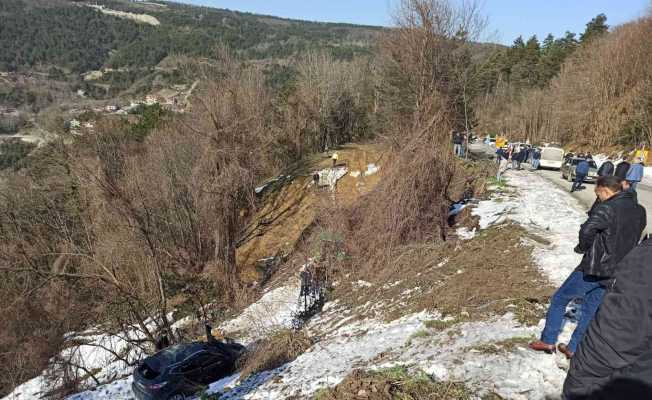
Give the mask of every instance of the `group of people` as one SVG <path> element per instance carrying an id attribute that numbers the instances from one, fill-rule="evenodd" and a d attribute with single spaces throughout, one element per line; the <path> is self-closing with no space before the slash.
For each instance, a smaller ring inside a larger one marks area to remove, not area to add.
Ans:
<path id="1" fill-rule="evenodd" d="M 598 177 L 611 176 L 617 176 L 623 183 L 625 190 L 635 192 L 638 185 L 643 178 L 644 172 L 643 159 L 639 157 L 635 157 L 631 158 L 631 163 L 627 158 L 616 165 L 610 156 L 600 167 L 597 172 Z M 571 192 L 578 190 L 588 175 L 591 167 L 595 165 L 591 153 L 587 153 L 586 155 L 582 154 L 575 156 L 580 159 L 575 169 L 575 179 L 571 188 Z M 572 153 L 568 153 L 565 158 L 569 158 L 575 157 Z"/>
<path id="2" fill-rule="evenodd" d="M 530 161 L 533 170 L 538 169 L 541 156 L 541 149 L 527 145 L 515 144 L 496 149 L 496 162 L 498 169 L 496 177 L 497 181 L 501 181 L 504 173 L 509 167 L 511 161 L 511 169 L 521 170 L 523 163 Z"/>
<path id="3" fill-rule="evenodd" d="M 598 171 L 598 176 L 609 176 L 613 175 L 619 177 L 623 182 L 626 190 L 635 192 L 639 183 L 641 182 L 644 176 L 644 170 L 643 159 L 639 157 L 635 157 L 630 160 L 632 161 L 624 160 L 615 166 L 611 158 L 609 158 L 603 163 Z"/>
<path id="4" fill-rule="evenodd" d="M 596 201 L 588 213 L 588 219 L 581 225 L 576 252 L 583 255 L 580 263 L 553 296 L 547 313 L 545 325 L 540 339 L 529 344 L 530 349 L 552 353 L 559 351 L 572 361 L 563 389 L 563 398 L 567 400 L 590 399 L 635 399 L 652 398 L 652 239 L 641 240 L 646 224 L 646 210 L 638 202 L 634 190 L 641 177 L 633 164 L 617 167 L 609 160 L 603 164 L 595 187 Z M 581 299 L 579 320 L 569 342 L 557 344 L 569 302 Z"/>

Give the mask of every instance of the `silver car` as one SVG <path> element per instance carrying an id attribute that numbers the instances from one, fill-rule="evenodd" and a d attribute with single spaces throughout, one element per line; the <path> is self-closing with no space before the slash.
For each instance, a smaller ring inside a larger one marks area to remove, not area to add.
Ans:
<path id="1" fill-rule="evenodd" d="M 582 158 L 573 157 L 565 159 L 560 169 L 562 178 L 566 179 L 570 182 L 574 182 L 576 175 L 575 171 L 577 166 L 579 162 L 585 160 Z M 590 168 L 589 173 L 584 180 L 584 182 L 591 183 L 595 183 L 598 178 L 598 169 L 596 164 L 594 160 L 586 160 L 589 164 Z"/>

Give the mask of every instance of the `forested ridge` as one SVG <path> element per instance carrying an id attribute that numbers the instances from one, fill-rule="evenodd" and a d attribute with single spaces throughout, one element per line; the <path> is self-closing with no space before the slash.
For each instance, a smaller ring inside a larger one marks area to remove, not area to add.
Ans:
<path id="1" fill-rule="evenodd" d="M 164 3 L 160 6 L 144 6 L 126 1 L 104 0 L 92 2 L 114 10 L 151 15 L 162 23 L 157 27 L 104 14 L 78 1 L 5 0 L 0 5 L 0 70 L 9 71 L 45 65 L 63 67 L 77 73 L 104 67 L 154 67 L 168 55 L 179 54 L 197 57 L 211 57 L 218 45 L 226 45 L 248 59 L 286 58 L 314 48 L 327 49 L 339 58 L 352 58 L 355 54 L 368 52 L 370 43 L 379 28 L 349 25 L 303 22 L 203 7 L 189 6 L 173 3 Z"/>

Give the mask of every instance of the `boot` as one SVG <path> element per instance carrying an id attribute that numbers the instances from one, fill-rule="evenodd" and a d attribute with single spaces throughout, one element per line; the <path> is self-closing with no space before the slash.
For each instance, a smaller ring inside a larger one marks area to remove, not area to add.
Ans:
<path id="1" fill-rule="evenodd" d="M 560 352 L 566 356 L 566 358 L 570 360 L 573 357 L 574 353 L 570 351 L 570 350 L 566 344 L 562 343 L 560 343 L 557 347 L 557 348 L 559 351 Z"/>
<path id="2" fill-rule="evenodd" d="M 547 344 L 539 340 L 529 343 L 528 347 L 533 350 L 537 351 L 541 351 L 545 352 L 549 354 L 555 353 L 556 351 L 555 345 Z"/>

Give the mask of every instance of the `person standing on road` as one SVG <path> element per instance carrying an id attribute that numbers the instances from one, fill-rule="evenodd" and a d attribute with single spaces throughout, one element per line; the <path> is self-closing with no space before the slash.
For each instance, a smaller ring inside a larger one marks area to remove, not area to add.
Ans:
<path id="1" fill-rule="evenodd" d="M 606 176 L 612 176 L 614 173 L 615 168 L 613 162 L 612 163 L 610 156 L 600 167 L 598 171 L 598 175 L 599 177 Z"/>
<path id="2" fill-rule="evenodd" d="M 586 159 L 582 159 L 577 165 L 575 171 L 575 180 L 571 188 L 571 193 L 581 188 L 582 184 L 586 178 L 590 170 L 590 164 Z"/>
<path id="3" fill-rule="evenodd" d="M 613 277 L 616 266 L 637 244 L 646 225 L 646 211 L 633 198 L 632 193 L 622 191 L 621 181 L 616 177 L 600 177 L 597 182 L 595 192 L 600 201 L 592 210 L 587 220 L 580 228 L 578 245 L 574 248 L 576 252 L 583 255 L 581 262 L 552 297 L 545 324 L 540 340 L 532 342 L 528 345 L 533 350 L 551 353 L 556 351 L 555 345 L 561 330 L 566 307 L 574 299 L 582 298 L 581 317 L 568 345 L 560 344 L 557 348 L 569 358 L 573 356 L 588 326 L 601 303 L 605 290 L 604 285 Z"/>
<path id="4" fill-rule="evenodd" d="M 497 157 L 499 160 L 496 178 L 497 181 L 500 182 L 502 181 L 502 176 L 506 170 L 507 170 L 509 161 L 508 160 L 509 156 L 507 150 L 503 148 L 502 148 L 497 151 Z"/>
<path id="5" fill-rule="evenodd" d="M 576 355 L 572 358 L 569 369 L 563 388 L 563 399 L 568 400 L 591 399 L 607 400 L 614 399 L 652 399 L 652 336 L 649 331 L 652 326 L 652 265 L 652 239 L 647 239 L 631 251 L 618 265 L 613 280 L 609 286 L 599 310 L 590 325 Z"/>
<path id="6" fill-rule="evenodd" d="M 539 167 L 541 157 L 541 153 L 540 149 L 536 148 L 533 150 L 532 159 L 532 168 L 533 170 L 537 170 Z"/>
<path id="7" fill-rule="evenodd" d="M 639 183 L 643 178 L 644 174 L 644 168 L 642 162 L 644 161 L 640 158 L 636 158 L 628 170 L 626 176 L 626 180 L 628 183 L 630 188 L 629 190 L 635 192 L 637 187 Z"/>
<path id="8" fill-rule="evenodd" d="M 512 153 L 512 168 L 516 170 L 520 170 L 520 161 L 522 150 L 520 146 L 515 146 Z"/>
<path id="9" fill-rule="evenodd" d="M 625 181 L 626 179 L 627 174 L 631 165 L 625 158 L 624 160 L 619 163 L 616 167 L 615 169 L 614 176 L 620 177 L 621 181 Z"/>

